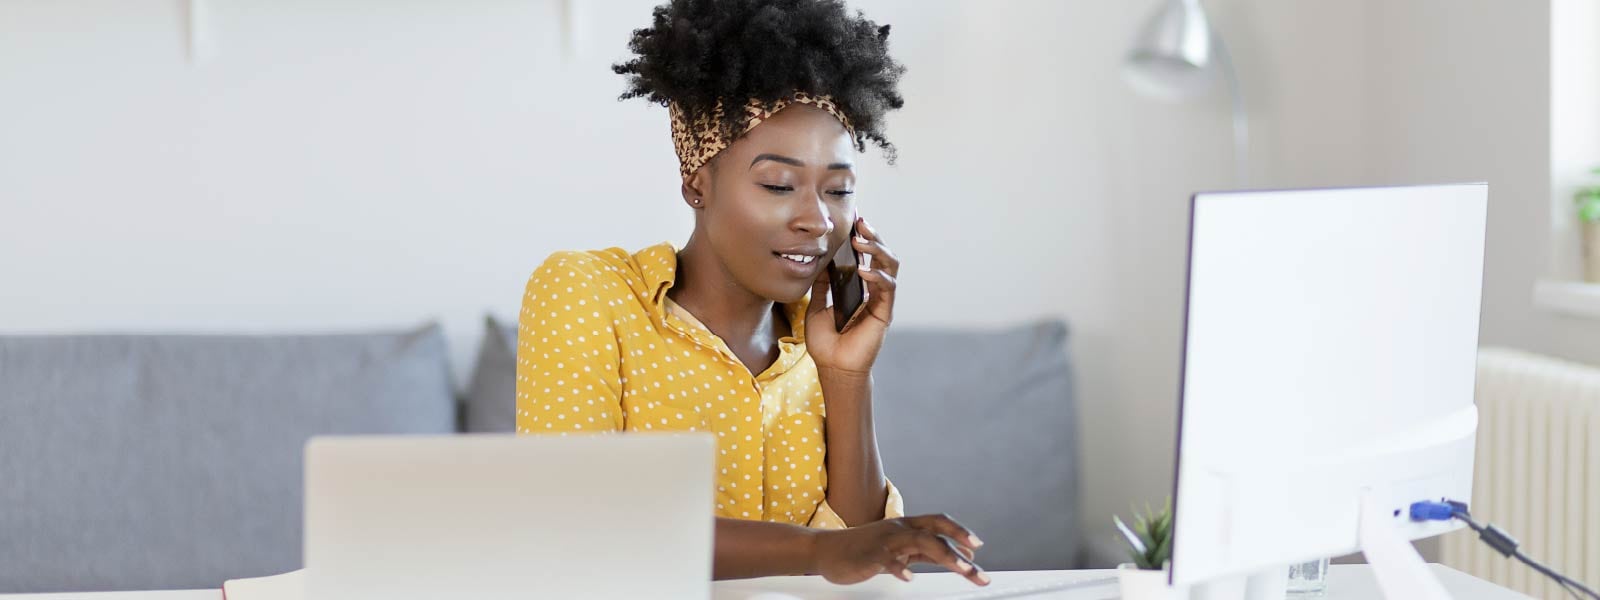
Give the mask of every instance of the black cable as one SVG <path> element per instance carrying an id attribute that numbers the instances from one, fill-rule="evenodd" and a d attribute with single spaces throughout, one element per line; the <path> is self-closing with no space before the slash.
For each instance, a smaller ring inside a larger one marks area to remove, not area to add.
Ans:
<path id="1" fill-rule="evenodd" d="M 1535 560 L 1518 550 L 1513 552 L 1513 557 L 1517 559 L 1536 571 L 1554 580 L 1564 589 L 1575 598 L 1582 599 L 1572 586 L 1576 585 L 1582 588 L 1582 584 L 1577 583 L 1556 572 L 1552 569 Z M 1592 597 L 1599 598 L 1590 590 L 1583 588 L 1584 592 Z"/>
<path id="2" fill-rule="evenodd" d="M 1582 587 L 1582 585 L 1558 573 L 1521 552 L 1518 548 L 1520 542 L 1493 524 L 1481 525 L 1471 519 L 1468 514 L 1458 508 L 1454 516 L 1480 535 L 1480 539 L 1507 558 L 1515 558 L 1541 574 L 1551 578 L 1577 600 L 1584 600 L 1568 583 Z M 1584 592 L 1600 600 L 1600 596 L 1594 596 L 1593 592 L 1584 587 Z"/>
<path id="3" fill-rule="evenodd" d="M 1600 600 L 1600 594 L 1581 583 L 1557 572 L 1520 551 L 1518 541 L 1507 533 L 1492 524 L 1480 524 L 1471 518 L 1464 504 L 1451 502 L 1454 509 L 1453 516 L 1464 523 L 1481 537 L 1479 538 L 1493 549 L 1504 556 L 1516 559 L 1541 574 L 1553 580 L 1575 598 L 1583 600 L 1578 591 L 1595 600 Z"/>
<path id="4" fill-rule="evenodd" d="M 1520 561 L 1525 555 L 1521 554 L 1517 549 L 1519 542 L 1499 528 L 1491 524 L 1486 526 L 1478 524 L 1460 507 L 1456 507 L 1453 516 L 1457 519 L 1463 521 L 1470 529 L 1479 534 L 1480 539 L 1497 552 L 1506 557 L 1518 557 Z M 1542 572 L 1540 566 L 1533 569 L 1552 578 L 1575 599 L 1583 600 L 1563 579 L 1560 575 Z"/>

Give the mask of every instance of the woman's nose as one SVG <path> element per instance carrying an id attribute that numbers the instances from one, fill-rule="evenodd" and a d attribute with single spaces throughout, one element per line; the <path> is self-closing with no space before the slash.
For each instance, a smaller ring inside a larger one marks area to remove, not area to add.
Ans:
<path id="1" fill-rule="evenodd" d="M 826 205 L 821 199 L 803 203 L 804 207 L 797 213 L 792 223 L 793 229 L 819 237 L 825 236 L 833 230 L 834 226 Z"/>

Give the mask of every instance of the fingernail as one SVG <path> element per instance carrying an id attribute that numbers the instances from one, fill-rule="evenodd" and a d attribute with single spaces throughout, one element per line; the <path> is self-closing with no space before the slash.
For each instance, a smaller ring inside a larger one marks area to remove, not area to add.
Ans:
<path id="1" fill-rule="evenodd" d="M 909 581 L 914 579 L 914 573 L 909 569 L 904 569 L 901 574 L 905 580 Z"/>
<path id="2" fill-rule="evenodd" d="M 969 562 L 963 561 L 959 563 L 962 568 L 964 573 L 973 573 L 977 572 L 976 566 Z"/>
<path id="3" fill-rule="evenodd" d="M 857 243 L 863 244 L 869 244 L 870 242 L 862 236 L 858 235 L 854 238 Z"/>
<path id="4" fill-rule="evenodd" d="M 990 577 L 985 573 L 978 573 L 978 579 L 982 584 L 986 585 L 992 582 Z"/>
<path id="5" fill-rule="evenodd" d="M 984 542 L 975 535 L 968 535 L 969 546 L 973 548 L 977 548 L 983 546 Z"/>

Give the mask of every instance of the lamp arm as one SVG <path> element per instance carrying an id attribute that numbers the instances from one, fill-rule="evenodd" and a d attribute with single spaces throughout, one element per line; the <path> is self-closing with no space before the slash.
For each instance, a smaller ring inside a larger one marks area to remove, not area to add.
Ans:
<path id="1" fill-rule="evenodd" d="M 1248 188 L 1249 127 L 1244 98 L 1232 58 L 1220 36 L 1212 34 L 1213 45 L 1218 57 L 1218 64 L 1228 85 L 1233 115 L 1234 147 L 1236 176 L 1236 186 L 1240 188 Z"/>

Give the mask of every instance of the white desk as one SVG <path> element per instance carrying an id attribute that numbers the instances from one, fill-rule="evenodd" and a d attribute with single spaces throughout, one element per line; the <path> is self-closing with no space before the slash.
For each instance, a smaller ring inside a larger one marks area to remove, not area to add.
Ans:
<path id="1" fill-rule="evenodd" d="M 783 577 L 716 583 L 714 593 L 715 600 L 745 600 L 759 592 L 777 592 L 808 599 L 833 600 L 859 600 L 885 598 L 922 598 L 973 591 L 977 589 L 964 579 L 949 573 L 918 574 L 912 584 L 906 584 L 886 575 L 857 586 L 843 587 L 831 585 L 817 577 Z M 1120 597 L 1114 570 L 1086 570 L 1079 571 L 991 572 L 995 584 L 1015 583 L 1021 585 L 1050 582 L 1066 579 L 1108 579 L 1107 584 L 1056 594 L 1024 597 L 1059 600 L 1108 600 Z M 1370 569 L 1364 565 L 1331 565 L 1328 592 L 1321 600 L 1378 600 L 1382 598 Z M 1525 600 L 1529 597 L 1441 565 L 1430 565 L 1455 600 Z"/>
<path id="2" fill-rule="evenodd" d="M 886 575 L 860 585 L 844 587 L 831 585 L 817 577 L 780 577 L 715 583 L 713 594 L 714 600 L 745 600 L 758 593 L 776 592 L 808 599 L 850 599 L 936 597 L 943 594 L 965 592 L 976 589 L 963 579 L 948 573 L 918 574 L 913 584 L 906 584 Z M 98 593 L 0 595 L 0 600 L 221 600 L 220 590 L 190 590 L 185 591 L 108 592 Z M 1329 589 L 1323 600 L 1375 600 L 1381 598 L 1370 570 L 1363 565 L 1333 565 L 1330 570 Z M 1523 600 L 1529 597 L 1440 565 L 1431 565 L 1455 600 Z M 1108 570 L 1092 571 L 991 572 L 996 584 L 1054 581 L 1069 578 L 1114 577 L 1114 572 Z M 1107 584 L 1065 593 L 1038 597 L 1062 600 L 1111 600 L 1119 595 L 1113 578 Z"/>

